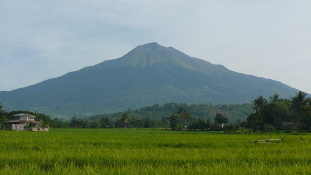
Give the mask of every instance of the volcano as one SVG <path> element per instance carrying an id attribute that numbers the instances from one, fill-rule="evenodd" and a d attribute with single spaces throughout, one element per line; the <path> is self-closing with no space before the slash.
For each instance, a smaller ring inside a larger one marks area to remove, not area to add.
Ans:
<path id="1" fill-rule="evenodd" d="M 0 101 L 5 110 L 24 110 L 35 111 L 56 117 L 68 119 L 73 116 L 81 117 L 94 115 L 104 113 L 109 113 L 127 110 L 129 108 L 133 109 L 155 104 L 156 103 L 160 104 L 172 102 L 185 103 L 189 104 L 194 103 L 210 103 L 217 104 L 240 103 L 249 103 L 260 95 L 267 97 L 277 93 L 283 98 L 288 98 L 294 95 L 298 90 L 280 82 L 255 76 L 238 73 L 230 70 L 221 65 L 215 65 L 203 60 L 191 57 L 172 47 L 166 47 L 162 46 L 157 43 L 150 43 L 138 46 L 120 58 L 111 60 L 104 61 L 96 65 L 87 67 L 77 71 L 68 73 L 60 77 L 47 80 L 37 84 L 11 91 L 4 91 L 0 92 Z"/>

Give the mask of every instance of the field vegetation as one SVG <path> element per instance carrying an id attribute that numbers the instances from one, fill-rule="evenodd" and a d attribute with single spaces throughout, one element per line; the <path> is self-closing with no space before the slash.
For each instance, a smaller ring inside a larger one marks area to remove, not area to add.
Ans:
<path id="1" fill-rule="evenodd" d="M 225 134 L 221 131 L 188 131 L 170 131 L 162 129 L 52 129 L 48 132 L 4 131 L 0 131 L 0 174 L 96 174 L 216 174 L 309 174 L 311 170 L 311 161 L 310 142 L 301 140 L 299 135 L 294 135 L 290 133 L 285 133 L 229 134 Z M 253 140 L 264 138 L 280 138 L 287 134 L 281 143 L 261 144 L 254 144 Z M 303 138 L 310 140 L 310 134 L 304 133 Z"/>

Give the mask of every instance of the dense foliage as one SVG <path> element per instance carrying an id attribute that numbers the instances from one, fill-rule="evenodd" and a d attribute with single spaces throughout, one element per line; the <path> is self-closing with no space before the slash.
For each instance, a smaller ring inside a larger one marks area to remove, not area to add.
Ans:
<path id="1" fill-rule="evenodd" d="M 220 115 L 224 117 L 226 122 L 230 121 L 230 122 L 234 123 L 237 121 L 245 121 L 247 117 L 253 110 L 251 104 L 238 104 L 218 105 L 214 105 L 210 103 L 200 104 L 193 104 L 189 105 L 184 103 L 167 103 L 163 105 L 155 104 L 151 106 L 144 107 L 137 109 L 133 110 L 129 109 L 127 111 L 109 114 L 103 114 L 92 116 L 88 118 L 75 118 L 75 120 L 80 120 L 80 123 L 87 122 L 89 123 L 89 125 L 79 126 L 82 127 L 101 128 L 114 127 L 124 127 L 126 126 L 132 128 L 172 128 L 176 130 L 182 130 L 186 126 L 193 129 L 203 129 L 208 130 L 210 121 L 214 119 L 216 115 Z M 205 124 L 200 122 L 204 120 Z M 126 116 L 126 120 L 124 120 L 124 116 Z M 70 120 L 73 121 L 73 118 Z M 195 126 L 199 126 L 198 128 Z"/>
<path id="2" fill-rule="evenodd" d="M 194 103 L 190 105 L 183 103 L 175 103 L 171 102 L 171 103 L 162 104 L 164 105 L 155 104 L 151 106 L 142 107 L 134 110 L 130 109 L 126 111 L 129 116 L 139 119 L 143 119 L 147 118 L 154 120 L 160 120 L 167 117 L 177 113 L 181 107 L 191 115 L 193 119 L 201 118 L 206 119 L 214 120 L 216 114 L 221 114 L 227 117 L 230 122 L 234 122 L 239 119 L 240 120 L 245 120 L 249 114 L 253 112 L 253 108 L 252 104 L 228 104 L 224 105 L 218 104 L 219 105 L 208 103 L 202 103 L 198 104 Z M 102 114 L 89 117 L 89 120 L 94 121 L 101 119 L 99 118 L 107 117 L 113 120 L 119 119 L 123 112 L 117 112 L 119 113 L 106 114 Z"/>
<path id="3" fill-rule="evenodd" d="M 272 95 L 268 101 L 262 95 L 252 101 L 254 106 L 255 112 L 248 116 L 246 125 L 251 128 L 256 129 L 264 130 L 268 126 L 273 127 L 279 129 L 290 129 L 294 128 L 301 129 L 310 129 L 311 125 L 311 98 L 307 98 L 307 94 L 300 91 L 295 96 L 290 99 L 285 99 L 279 98 L 278 94 Z"/>
<path id="4" fill-rule="evenodd" d="M 224 116 L 228 120 L 233 123 L 240 120 L 245 121 L 247 117 L 253 110 L 251 104 L 238 104 L 218 105 L 214 105 L 210 103 L 194 104 L 189 105 L 184 103 L 167 103 L 163 105 L 156 104 L 149 106 L 133 110 L 129 109 L 126 111 L 108 114 L 102 114 L 89 117 L 79 118 L 74 116 L 68 121 L 35 112 L 25 111 L 20 111 L 2 112 L 6 120 L 11 120 L 13 115 L 20 113 L 26 113 L 37 116 L 36 120 L 40 121 L 41 120 L 46 121 L 52 128 L 65 128 L 69 127 L 76 128 L 108 128 L 113 127 L 120 128 L 124 127 L 135 128 L 167 128 L 171 127 L 176 128 L 183 129 L 184 126 L 191 126 L 190 128 L 195 129 L 197 124 L 200 125 L 200 128 L 208 128 L 208 124 L 204 127 L 202 124 L 198 124 L 202 121 L 209 123 L 210 119 L 214 121 L 215 116 L 218 115 Z M 175 125 L 174 122 L 174 115 L 175 117 Z"/>

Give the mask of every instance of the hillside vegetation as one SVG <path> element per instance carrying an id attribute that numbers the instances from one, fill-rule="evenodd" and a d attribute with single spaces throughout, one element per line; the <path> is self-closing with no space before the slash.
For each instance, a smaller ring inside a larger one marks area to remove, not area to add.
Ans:
<path id="1" fill-rule="evenodd" d="M 214 120 L 216 114 L 221 114 L 227 117 L 230 122 L 236 122 L 237 120 L 246 121 L 246 119 L 254 110 L 252 104 L 244 104 L 214 105 L 210 103 L 194 104 L 189 105 L 184 103 L 167 103 L 163 105 L 155 104 L 151 106 L 148 106 L 133 110 L 129 109 L 125 111 L 131 118 L 144 119 L 147 117 L 154 120 L 160 120 L 168 117 L 178 112 L 179 108 L 182 108 L 187 111 L 191 115 L 194 120 L 200 117 L 204 119 Z M 102 114 L 96 115 L 89 117 L 89 120 L 94 121 L 101 119 L 99 118 L 107 117 L 113 120 L 120 119 L 122 112 L 107 114 Z"/>

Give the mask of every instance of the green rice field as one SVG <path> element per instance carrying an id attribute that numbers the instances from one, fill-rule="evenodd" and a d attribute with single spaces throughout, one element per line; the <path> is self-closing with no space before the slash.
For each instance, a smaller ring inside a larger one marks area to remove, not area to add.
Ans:
<path id="1" fill-rule="evenodd" d="M 55 174 L 59 175 L 66 174 L 128 174 L 133 175 L 139 174 L 143 175 L 152 174 L 254 174 L 311 174 L 311 145 L 309 141 L 302 141 L 298 135 L 288 134 L 279 144 L 275 143 L 269 144 L 261 143 L 255 144 L 251 141 L 258 139 L 267 138 L 279 139 L 286 134 L 254 134 L 250 135 L 234 134 L 225 134 L 217 132 L 174 131 L 138 129 L 52 129 L 48 132 L 4 131 L 0 131 L 0 174 L 27 174 L 31 175 L 38 174 Z M 310 134 L 303 134 L 303 138 L 311 140 Z"/>

